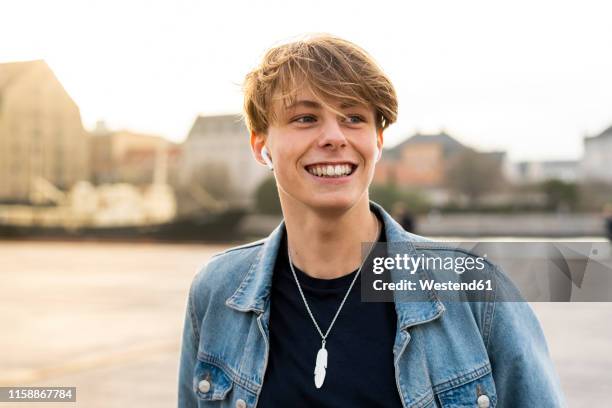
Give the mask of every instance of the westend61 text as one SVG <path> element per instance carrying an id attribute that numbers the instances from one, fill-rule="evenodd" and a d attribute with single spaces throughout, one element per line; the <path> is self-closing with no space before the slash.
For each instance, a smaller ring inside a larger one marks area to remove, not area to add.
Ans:
<path id="1" fill-rule="evenodd" d="M 451 281 L 443 282 L 437 282 L 433 280 L 419 280 L 420 290 L 453 291 L 491 291 L 492 287 L 491 280 L 474 280 L 470 282 L 455 282 Z M 373 283 L 374 290 L 380 291 L 384 290 L 413 291 L 417 290 L 417 286 L 416 282 L 410 281 L 404 279 L 398 282 L 385 282 L 381 280 L 375 280 Z"/>

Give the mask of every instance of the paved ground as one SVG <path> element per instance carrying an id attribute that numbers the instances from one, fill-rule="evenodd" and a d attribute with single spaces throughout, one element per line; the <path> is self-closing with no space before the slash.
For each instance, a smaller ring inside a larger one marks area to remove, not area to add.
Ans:
<path id="1" fill-rule="evenodd" d="M 0 321 L 3 325 L 0 341 L 0 386 L 16 385 L 77 386 L 77 404 L 52 403 L 52 407 L 171 407 L 176 405 L 176 385 L 178 352 L 186 295 L 192 276 L 205 261 L 222 247 L 205 245 L 128 244 L 0 242 Z M 533 306 L 541 321 L 548 338 L 550 349 L 571 407 L 603 406 L 612 392 L 612 303 L 540 303 Z M 18 403 L 17 408 L 38 407 L 43 405 Z M 0 402 L 0 408 L 11 404 Z"/>

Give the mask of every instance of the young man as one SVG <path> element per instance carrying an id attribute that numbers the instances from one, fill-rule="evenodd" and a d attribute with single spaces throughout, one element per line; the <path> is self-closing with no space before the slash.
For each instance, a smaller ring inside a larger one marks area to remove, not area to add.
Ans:
<path id="1" fill-rule="evenodd" d="M 361 302 L 362 242 L 400 242 L 408 254 L 416 257 L 424 238 L 406 232 L 378 205 L 369 201 L 368 191 L 383 144 L 383 132 L 397 117 L 397 101 L 392 83 L 364 50 L 347 41 L 324 34 L 272 48 L 245 80 L 245 112 L 255 159 L 274 169 L 284 220 L 268 238 L 217 254 L 195 277 L 189 293 L 180 364 L 179 407 L 557 407 L 563 405 L 558 383 L 539 324 L 526 302 L 495 302 L 505 293 L 516 293 L 513 285 L 490 263 L 485 272 L 494 282 L 495 291 L 488 302 L 444 302 L 432 291 L 419 301 Z M 432 250 L 447 257 L 461 255 L 442 246 Z"/>

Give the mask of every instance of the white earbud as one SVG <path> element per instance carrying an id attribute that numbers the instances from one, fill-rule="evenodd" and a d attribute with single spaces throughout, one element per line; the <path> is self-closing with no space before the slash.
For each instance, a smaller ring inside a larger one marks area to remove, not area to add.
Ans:
<path id="1" fill-rule="evenodd" d="M 380 161 L 380 160 L 382 156 L 382 149 L 377 149 L 378 151 L 376 162 Z"/>
<path id="2" fill-rule="evenodd" d="M 265 145 L 261 151 L 261 154 L 263 159 L 266 163 L 267 167 L 272 171 L 274 170 L 273 164 L 269 153 Z"/>

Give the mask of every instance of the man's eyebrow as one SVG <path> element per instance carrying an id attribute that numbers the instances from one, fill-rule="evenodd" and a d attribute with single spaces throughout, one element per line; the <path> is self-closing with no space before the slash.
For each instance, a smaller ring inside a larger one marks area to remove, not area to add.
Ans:
<path id="1" fill-rule="evenodd" d="M 288 110 L 299 107 L 300 106 L 310 108 L 321 109 L 322 105 L 318 102 L 310 100 L 299 100 L 295 102 L 286 107 L 287 111 Z"/>
<path id="2" fill-rule="evenodd" d="M 361 103 L 351 102 L 342 102 L 340 106 L 341 109 L 359 108 L 366 108 L 368 107 Z"/>
<path id="3" fill-rule="evenodd" d="M 284 109 L 289 110 L 299 107 L 303 107 L 317 109 L 322 109 L 322 104 L 316 101 L 310 100 L 299 100 L 292 103 Z M 367 108 L 366 106 L 360 103 L 352 102 L 342 102 L 339 109 L 362 108 Z"/>

